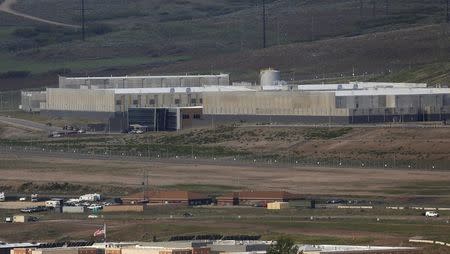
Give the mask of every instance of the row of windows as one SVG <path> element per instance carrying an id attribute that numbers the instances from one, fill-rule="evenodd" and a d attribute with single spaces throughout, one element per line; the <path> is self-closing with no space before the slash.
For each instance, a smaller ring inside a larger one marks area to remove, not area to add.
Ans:
<path id="1" fill-rule="evenodd" d="M 190 119 L 190 115 L 188 114 L 183 114 L 182 117 L 182 119 Z M 195 119 L 200 119 L 201 117 L 201 115 L 199 114 L 194 114 L 193 117 Z"/>
<path id="2" fill-rule="evenodd" d="M 149 105 L 154 105 L 156 104 L 155 99 L 150 99 L 149 101 Z M 197 99 L 191 99 L 191 104 L 197 104 Z M 139 100 L 133 100 L 133 105 L 137 105 L 139 104 Z M 116 100 L 116 105 L 122 105 L 122 104 L 121 100 Z M 180 99 L 175 99 L 174 103 L 176 104 L 180 104 Z M 200 98 L 199 101 L 200 104 L 204 103 L 203 102 L 202 98 Z"/>

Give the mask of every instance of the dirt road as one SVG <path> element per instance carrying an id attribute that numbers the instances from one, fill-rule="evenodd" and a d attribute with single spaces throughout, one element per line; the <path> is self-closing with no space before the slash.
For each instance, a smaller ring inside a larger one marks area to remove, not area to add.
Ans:
<path id="1" fill-rule="evenodd" d="M 52 25 L 70 28 L 80 28 L 80 26 L 76 25 L 69 24 L 57 22 L 33 16 L 19 12 L 16 11 L 12 9 L 12 6 L 18 1 L 16 0 L 5 0 L 4 2 L 0 4 L 0 11 L 17 16 L 36 21 Z"/>
<path id="2" fill-rule="evenodd" d="M 61 130 L 60 128 L 51 126 L 27 120 L 15 118 L 4 116 L 0 116 L 0 123 L 4 123 L 4 124 L 16 127 L 21 128 L 27 129 L 33 131 L 40 131 L 49 132 L 54 131 Z"/>

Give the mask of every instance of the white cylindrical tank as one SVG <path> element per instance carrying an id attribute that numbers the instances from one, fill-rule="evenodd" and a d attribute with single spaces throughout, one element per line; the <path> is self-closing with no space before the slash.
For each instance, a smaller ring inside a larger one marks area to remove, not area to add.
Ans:
<path id="1" fill-rule="evenodd" d="M 280 71 L 271 69 L 265 69 L 260 71 L 260 85 L 263 86 L 273 86 L 276 82 L 281 80 L 281 78 Z"/>

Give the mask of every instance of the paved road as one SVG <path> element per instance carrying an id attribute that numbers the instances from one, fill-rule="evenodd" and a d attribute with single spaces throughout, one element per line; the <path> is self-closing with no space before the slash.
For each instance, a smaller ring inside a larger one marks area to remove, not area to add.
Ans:
<path id="1" fill-rule="evenodd" d="M 58 22 L 45 19 L 33 16 L 16 11 L 12 9 L 12 6 L 18 1 L 16 0 L 5 0 L 4 2 L 0 4 L 0 11 L 17 16 L 27 19 L 28 19 L 48 24 L 58 26 L 70 28 L 80 28 L 80 26 L 79 25 L 75 25 Z"/>
<path id="2" fill-rule="evenodd" d="M 0 116 L 0 123 L 2 123 L 13 126 L 21 128 L 23 128 L 35 131 L 41 131 L 50 132 L 54 131 L 61 130 L 60 128 L 52 126 L 47 126 L 47 125 L 31 121 L 22 119 L 13 118 L 5 116 Z"/>

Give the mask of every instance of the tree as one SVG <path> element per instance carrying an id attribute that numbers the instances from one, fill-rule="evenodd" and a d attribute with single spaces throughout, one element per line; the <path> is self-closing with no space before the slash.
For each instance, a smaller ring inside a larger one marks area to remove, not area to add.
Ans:
<path id="1" fill-rule="evenodd" d="M 298 246 L 295 245 L 294 240 L 288 237 L 282 236 L 276 240 L 276 243 L 272 244 L 269 248 L 267 252 L 267 254 L 297 254 L 299 253 Z"/>

